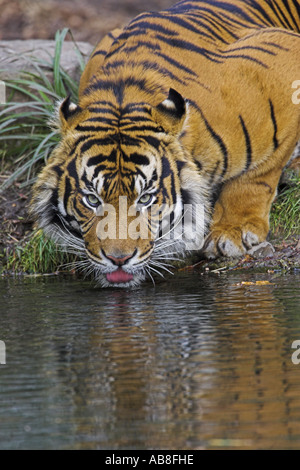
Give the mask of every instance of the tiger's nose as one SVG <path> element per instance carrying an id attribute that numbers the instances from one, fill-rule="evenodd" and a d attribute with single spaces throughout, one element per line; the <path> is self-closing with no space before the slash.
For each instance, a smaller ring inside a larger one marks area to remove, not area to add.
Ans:
<path id="1" fill-rule="evenodd" d="M 125 263 L 135 255 L 136 251 L 136 249 L 132 254 L 126 255 L 120 254 L 119 256 L 115 256 L 110 254 L 107 254 L 103 249 L 102 251 L 106 258 L 110 259 L 115 265 L 120 266 L 124 265 Z"/>

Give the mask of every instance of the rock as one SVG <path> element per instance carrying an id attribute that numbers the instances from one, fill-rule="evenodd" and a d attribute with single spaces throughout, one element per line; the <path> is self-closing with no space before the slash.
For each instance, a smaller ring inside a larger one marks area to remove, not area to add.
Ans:
<path id="1" fill-rule="evenodd" d="M 272 244 L 266 241 L 265 241 L 251 248 L 247 253 L 251 256 L 256 259 L 262 258 L 273 257 L 275 250 Z"/>
<path id="2" fill-rule="evenodd" d="M 18 78 L 22 75 L 22 71 L 37 72 L 33 64 L 33 58 L 51 63 L 55 53 L 55 41 L 47 40 L 14 40 L 6 41 L 4 40 L 0 42 L 0 80 L 5 81 L 9 79 L 14 79 Z M 64 41 L 62 48 L 61 59 L 61 67 L 75 80 L 79 81 L 81 73 L 78 56 L 76 52 L 76 47 L 72 41 Z M 93 49 L 92 45 L 86 42 L 78 42 L 76 44 L 86 62 Z M 53 78 L 50 68 L 46 65 L 40 66 L 50 80 Z M 19 94 L 14 97 L 14 101 L 25 101 Z"/>

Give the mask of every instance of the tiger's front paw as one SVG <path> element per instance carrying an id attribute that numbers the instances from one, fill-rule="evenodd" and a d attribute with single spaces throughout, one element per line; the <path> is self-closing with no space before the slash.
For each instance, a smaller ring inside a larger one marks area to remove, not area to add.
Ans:
<path id="1" fill-rule="evenodd" d="M 266 235 L 267 234 L 257 233 L 252 226 L 247 226 L 241 227 L 215 227 L 210 233 L 205 241 L 202 252 L 206 258 L 213 259 L 224 256 L 227 257 L 239 257 L 245 254 L 249 250 L 260 243 L 265 239 Z"/>

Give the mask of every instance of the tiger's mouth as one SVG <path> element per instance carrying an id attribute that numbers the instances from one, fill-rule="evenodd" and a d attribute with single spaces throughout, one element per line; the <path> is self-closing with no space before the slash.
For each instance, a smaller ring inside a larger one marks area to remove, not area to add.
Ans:
<path id="1" fill-rule="evenodd" d="M 146 273 L 142 270 L 139 269 L 131 273 L 130 273 L 121 268 L 123 267 L 119 267 L 114 271 L 103 273 L 98 273 L 101 275 L 95 276 L 103 287 L 129 288 L 134 288 L 139 286 L 143 282 L 146 280 Z"/>
<path id="2" fill-rule="evenodd" d="M 103 287 L 121 287 L 125 288 L 130 287 L 135 287 L 146 280 L 148 271 L 149 271 L 148 264 L 149 260 L 140 261 L 130 264 L 125 262 L 116 266 L 109 263 L 105 259 L 99 258 L 92 254 L 89 250 L 85 249 L 85 261 L 83 261 L 83 271 L 89 274 L 92 274 L 97 284 Z M 117 262 L 113 263 L 117 265 Z"/>
<path id="3" fill-rule="evenodd" d="M 113 270 L 111 267 L 111 269 L 100 267 L 93 262 L 92 265 L 94 268 L 94 278 L 97 283 L 103 287 L 112 287 L 129 288 L 136 287 L 146 280 L 147 276 L 147 269 L 139 267 L 135 267 L 135 269 L 126 270 L 127 268 L 120 266 Z"/>
<path id="4" fill-rule="evenodd" d="M 118 269 L 105 275 L 108 282 L 112 284 L 122 284 L 127 283 L 133 280 L 134 278 L 133 274 L 131 274 L 125 271 L 121 268 L 118 268 Z"/>

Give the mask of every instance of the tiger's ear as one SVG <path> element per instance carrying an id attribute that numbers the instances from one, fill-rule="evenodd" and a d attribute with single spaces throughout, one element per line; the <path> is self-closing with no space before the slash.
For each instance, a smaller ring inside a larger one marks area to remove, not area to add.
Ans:
<path id="1" fill-rule="evenodd" d="M 154 116 L 161 126 L 168 132 L 172 134 L 177 135 L 181 130 L 183 126 L 185 115 L 186 117 L 186 103 L 183 97 L 174 89 L 170 88 L 168 97 L 157 106 L 154 111 Z"/>
<path id="2" fill-rule="evenodd" d="M 71 102 L 70 95 L 60 104 L 59 109 L 59 118 L 61 130 L 64 131 L 71 127 L 74 121 L 74 118 L 81 109 L 79 106 Z"/>

